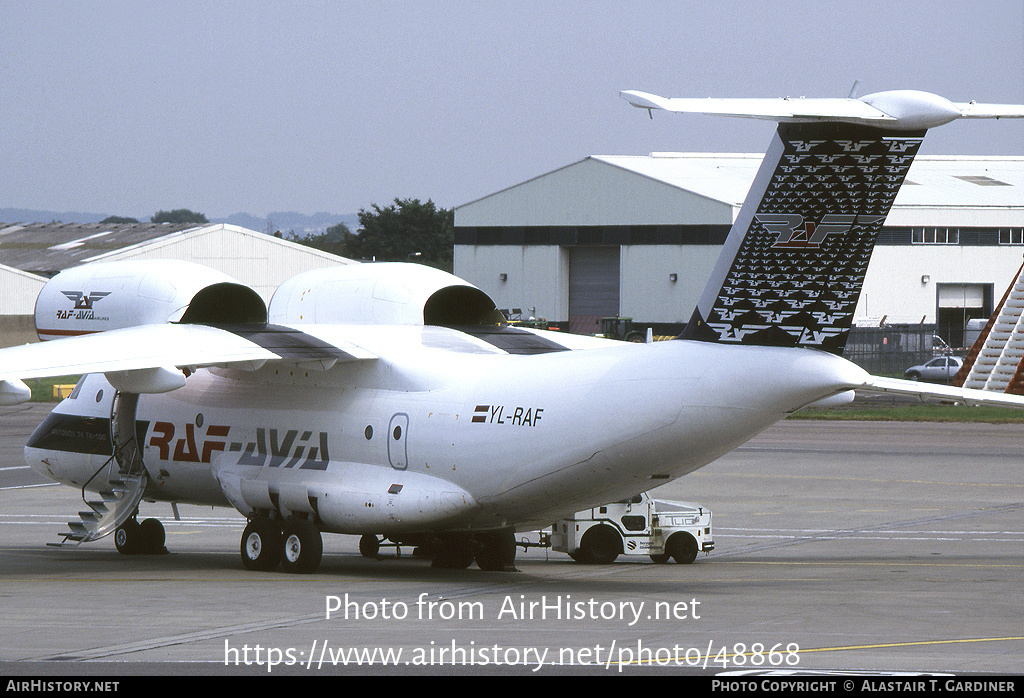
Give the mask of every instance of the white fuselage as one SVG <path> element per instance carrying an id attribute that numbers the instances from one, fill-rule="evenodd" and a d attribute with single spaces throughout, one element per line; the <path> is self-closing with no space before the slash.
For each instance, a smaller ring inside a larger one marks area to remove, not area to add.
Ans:
<path id="1" fill-rule="evenodd" d="M 221 369 L 200 370 L 189 378 L 184 388 L 162 395 L 142 395 L 136 416 L 148 478 L 147 499 L 234 506 L 246 515 L 258 510 L 315 513 L 326 531 L 352 533 L 543 526 L 571 512 L 645 491 L 715 460 L 796 409 L 862 384 L 865 372 L 841 358 L 815 350 L 717 345 L 683 340 L 643 344 L 612 342 L 598 348 L 523 356 L 498 353 L 490 346 L 451 328 L 415 327 L 358 328 L 361 344 L 380 359 L 338 364 L 327 371 L 275 363 L 252 373 Z M 109 457 L 109 451 L 89 454 L 73 440 L 46 439 L 44 423 L 25 450 L 28 464 L 48 477 L 79 488 Z M 101 376 L 91 376 L 54 413 L 69 415 L 59 428 L 74 430 L 74 416 L 93 419 L 93 442 L 99 441 L 114 391 Z M 302 327 L 323 338 L 342 340 L 354 328 Z"/>

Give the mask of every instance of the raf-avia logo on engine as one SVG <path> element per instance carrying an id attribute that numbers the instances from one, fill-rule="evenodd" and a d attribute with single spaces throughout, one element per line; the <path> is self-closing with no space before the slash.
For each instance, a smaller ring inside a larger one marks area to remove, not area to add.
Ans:
<path id="1" fill-rule="evenodd" d="M 77 320 L 106 320 L 109 318 L 101 317 L 96 317 L 94 311 L 94 304 L 103 299 L 111 294 L 111 292 L 91 292 L 87 293 L 79 291 L 62 291 L 61 293 L 70 300 L 74 304 L 72 309 L 64 310 L 57 310 L 57 319 L 64 320 L 72 319 Z"/>

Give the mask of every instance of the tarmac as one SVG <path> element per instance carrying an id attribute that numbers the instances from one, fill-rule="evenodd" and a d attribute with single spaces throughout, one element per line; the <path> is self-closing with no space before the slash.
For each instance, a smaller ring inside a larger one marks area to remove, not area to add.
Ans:
<path id="1" fill-rule="evenodd" d="M 0 410 L 0 675 L 46 676 L 429 674 L 690 674 L 732 676 L 804 674 L 1017 675 L 1024 664 L 1024 440 L 1024 425 L 910 423 L 786 420 L 710 466 L 655 490 L 657 497 L 699 502 L 713 509 L 715 550 L 691 565 L 655 564 L 645 557 L 622 556 L 611 565 L 584 566 L 546 548 L 520 548 L 515 571 L 441 570 L 403 550 L 384 548 L 377 559 L 360 557 L 356 537 L 325 535 L 322 567 L 312 575 L 246 572 L 238 548 L 244 519 L 232 510 L 181 505 L 176 521 L 168 504 L 143 504 L 140 515 L 161 517 L 167 530 L 167 555 L 119 555 L 110 538 L 68 549 L 48 547 L 82 507 L 79 491 L 44 482 L 22 463 L 21 447 L 50 405 L 31 405 Z M 522 532 L 520 539 L 537 541 L 537 533 Z"/>

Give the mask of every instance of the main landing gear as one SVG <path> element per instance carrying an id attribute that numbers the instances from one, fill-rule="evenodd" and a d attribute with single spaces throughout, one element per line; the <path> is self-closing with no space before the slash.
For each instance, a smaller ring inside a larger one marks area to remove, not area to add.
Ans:
<path id="1" fill-rule="evenodd" d="M 243 563 L 247 569 L 258 571 L 273 571 L 280 565 L 284 571 L 294 573 L 310 573 L 316 571 L 321 561 L 323 550 L 322 534 L 311 521 L 301 519 L 273 520 L 268 516 L 261 514 L 250 519 L 242 534 L 240 548 Z"/>
<path id="2" fill-rule="evenodd" d="M 463 532 L 452 532 L 418 535 L 394 540 L 391 544 L 397 548 L 403 545 L 415 546 L 415 555 L 432 558 L 432 567 L 442 569 L 466 569 L 475 561 L 479 569 L 487 571 L 515 571 L 516 543 L 514 532 L 509 529 L 473 533 Z M 375 534 L 365 534 L 360 539 L 359 545 L 360 553 L 365 557 L 374 558 L 378 557 L 381 542 Z"/>

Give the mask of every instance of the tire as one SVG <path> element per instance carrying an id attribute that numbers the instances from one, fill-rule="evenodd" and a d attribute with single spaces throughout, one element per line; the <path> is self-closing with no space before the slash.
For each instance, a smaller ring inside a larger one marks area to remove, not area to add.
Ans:
<path id="1" fill-rule="evenodd" d="M 915 371 L 907 373 L 906 378 L 912 381 L 920 381 L 922 376 L 919 372 Z"/>
<path id="2" fill-rule="evenodd" d="M 442 537 L 438 542 L 434 551 L 432 567 L 442 569 L 467 569 L 473 562 L 475 557 L 471 540 L 467 534 L 453 534 Z"/>
<path id="3" fill-rule="evenodd" d="M 166 553 L 165 545 L 166 537 L 165 530 L 162 524 L 158 519 L 152 518 L 148 518 L 139 523 L 140 547 L 142 552 L 153 554 Z"/>
<path id="4" fill-rule="evenodd" d="M 606 525 L 599 525 L 588 530 L 580 541 L 580 551 L 581 561 L 590 564 L 611 564 L 622 551 L 622 539 L 616 530 Z"/>
<path id="5" fill-rule="evenodd" d="M 667 553 L 663 553 L 654 555 L 656 554 L 649 555 L 652 561 L 658 564 L 665 564 L 671 559 L 671 555 Z"/>
<path id="6" fill-rule="evenodd" d="M 480 546 L 475 557 L 477 565 L 481 570 L 490 571 L 502 571 L 510 568 L 514 563 L 517 551 L 514 531 L 510 529 L 498 531 L 491 531 L 479 534 L 476 538 Z"/>
<path id="7" fill-rule="evenodd" d="M 119 553 L 127 555 L 139 553 L 141 549 L 142 537 L 140 533 L 140 525 L 134 516 L 118 526 L 114 533 L 114 538 L 115 546 Z"/>
<path id="8" fill-rule="evenodd" d="M 684 532 L 678 532 L 671 536 L 666 546 L 666 550 L 678 564 L 690 564 L 694 562 L 698 553 L 698 546 L 696 540 L 691 534 Z"/>
<path id="9" fill-rule="evenodd" d="M 322 534 L 309 520 L 291 520 L 286 523 L 283 530 L 281 550 L 281 564 L 285 572 L 307 574 L 317 570 L 322 559 L 323 547 Z"/>
<path id="10" fill-rule="evenodd" d="M 364 534 L 359 541 L 359 549 L 361 556 L 369 558 L 375 558 L 378 556 L 380 547 L 380 542 L 375 534 Z"/>
<path id="11" fill-rule="evenodd" d="M 254 571 L 270 571 L 276 569 L 281 560 L 282 542 L 282 533 L 275 523 L 265 516 L 260 516 L 249 521 L 243 532 L 241 539 L 240 550 L 244 566 L 248 569 Z"/>

